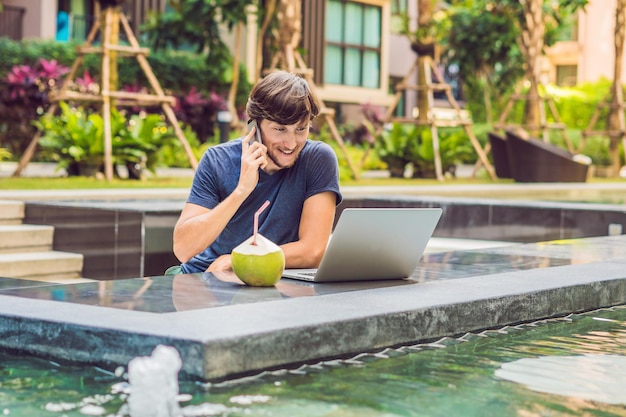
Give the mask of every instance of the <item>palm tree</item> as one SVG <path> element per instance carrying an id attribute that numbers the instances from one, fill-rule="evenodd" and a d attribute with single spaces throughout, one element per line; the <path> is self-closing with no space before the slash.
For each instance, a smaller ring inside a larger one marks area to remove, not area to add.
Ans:
<path id="1" fill-rule="evenodd" d="M 586 129 L 582 133 L 582 139 L 578 149 L 583 149 L 587 137 L 593 135 L 607 135 L 609 138 L 609 152 L 611 156 L 611 167 L 610 172 L 612 177 L 618 177 L 621 164 L 620 157 L 620 140 L 624 141 L 624 145 L 626 145 L 626 125 L 624 115 L 624 105 L 622 85 L 622 64 L 626 31 L 626 0 L 617 0 L 614 33 L 614 50 L 615 54 L 613 82 L 606 99 L 600 102 L 597 106 Z M 606 121 L 606 131 L 602 131 L 594 130 L 603 108 L 609 109 Z"/>
<path id="2" fill-rule="evenodd" d="M 615 52 L 614 75 L 611 91 L 611 102 L 610 104 L 607 124 L 610 142 L 609 149 L 612 159 L 612 172 L 613 176 L 619 176 L 620 162 L 619 146 L 620 140 L 624 142 L 625 134 L 624 105 L 622 85 L 622 63 L 625 37 L 626 33 L 626 0 L 618 0 L 616 7 L 616 15 L 614 33 L 614 48 Z"/>
<path id="3" fill-rule="evenodd" d="M 538 134 L 541 128 L 541 118 L 539 88 L 540 61 L 544 45 L 545 25 L 542 8 L 543 4 L 543 0 L 520 0 L 523 10 L 522 31 L 522 35 L 519 43 L 526 62 L 526 78 L 529 83 L 529 88 L 525 105 L 524 120 L 524 125 L 527 126 L 531 133 Z"/>

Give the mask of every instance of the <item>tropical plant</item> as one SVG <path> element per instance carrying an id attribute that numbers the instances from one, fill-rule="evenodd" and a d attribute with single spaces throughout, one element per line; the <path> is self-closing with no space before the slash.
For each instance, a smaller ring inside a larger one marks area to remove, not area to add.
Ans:
<path id="1" fill-rule="evenodd" d="M 540 93 L 539 89 L 540 81 L 540 60 L 546 46 L 553 44 L 558 38 L 558 33 L 567 17 L 586 6 L 589 0 L 529 0 L 525 1 L 513 0 L 502 0 L 498 3 L 512 14 L 513 20 L 518 28 L 520 34 L 517 38 L 525 63 L 525 79 L 529 84 L 524 115 L 524 125 L 529 126 L 531 131 L 537 132 L 540 126 Z"/>
<path id="2" fill-rule="evenodd" d="M 80 107 L 74 108 L 63 102 L 58 102 L 62 112 L 59 116 L 45 115 L 34 122 L 36 126 L 43 134 L 40 140 L 42 151 L 47 154 L 49 159 L 56 161 L 59 169 L 65 169 L 69 175 L 92 175 L 102 170 L 104 161 L 104 122 L 102 116 L 96 113 L 91 113 Z M 140 178 L 143 168 L 154 171 L 158 163 L 157 153 L 160 147 L 176 139 L 171 128 L 167 128 L 160 115 L 150 114 L 144 116 L 132 115 L 127 119 L 124 114 L 114 109 L 111 113 L 112 153 L 114 166 L 122 165 L 128 168 L 129 178 Z"/>
<path id="3" fill-rule="evenodd" d="M 0 161 L 7 160 L 11 159 L 12 155 L 10 151 L 8 149 L 4 148 L 0 148 Z"/>
<path id="4" fill-rule="evenodd" d="M 431 129 L 425 126 L 418 126 L 411 124 L 393 123 L 390 129 L 384 129 L 377 137 L 375 148 L 380 159 L 385 163 L 392 177 L 403 177 L 408 164 L 412 165 L 414 177 L 434 178 L 436 174 L 435 165 L 435 156 Z M 439 151 L 443 171 L 454 174 L 456 164 L 468 162 L 475 159 L 474 151 L 464 132 L 457 129 L 438 129 Z"/>
<path id="5" fill-rule="evenodd" d="M 104 133 L 102 117 L 96 114 L 89 115 L 82 109 L 74 109 L 64 102 L 60 102 L 61 115 L 57 116 L 47 114 L 41 117 L 33 123 L 43 134 L 39 142 L 43 152 L 52 160 L 58 162 L 58 169 L 64 169 L 71 175 L 76 175 L 87 169 L 99 170 L 103 164 L 104 154 L 104 148 L 103 141 Z M 111 126 L 114 133 L 119 127 L 118 114 L 112 114 Z"/>
<path id="6" fill-rule="evenodd" d="M 467 138 L 466 133 L 457 129 L 438 129 L 439 153 L 441 159 L 442 171 L 451 175 L 455 174 L 457 164 L 472 160 L 475 154 L 474 150 Z M 409 161 L 413 166 L 413 177 L 432 178 L 436 178 L 435 158 L 432 131 L 429 127 L 421 126 L 415 129 L 415 139 L 411 142 L 408 150 L 409 154 Z"/>
<path id="7" fill-rule="evenodd" d="M 200 92 L 193 86 L 188 93 L 176 96 L 176 102 L 174 110 L 179 121 L 191 127 L 194 131 L 199 140 L 203 143 L 210 139 L 214 134 L 216 116 L 218 112 L 227 110 L 226 100 L 215 92 L 208 93 L 208 96 Z"/>
<path id="8" fill-rule="evenodd" d="M 448 65 L 454 65 L 459 70 L 459 77 L 463 80 L 464 94 L 468 99 L 473 118 L 491 123 L 496 112 L 504 107 L 506 97 L 524 73 L 522 55 L 516 42 L 519 32 L 511 16 L 500 3 L 477 1 L 469 5 L 454 7 L 450 12 L 450 31 L 444 42 L 446 50 L 441 59 Z"/>
<path id="9" fill-rule="evenodd" d="M 170 0 L 170 8 L 162 13 L 152 13 L 146 20 L 141 31 L 146 35 L 148 44 L 154 49 L 163 49 L 168 47 L 193 49 L 198 53 L 205 55 L 210 78 L 234 82 L 233 75 L 236 69 L 231 66 L 233 59 L 229 49 L 222 39 L 222 32 L 224 26 L 231 30 L 241 22 L 245 22 L 247 18 L 246 7 L 257 2 L 250 0 Z"/>
<path id="10" fill-rule="evenodd" d="M 380 159 L 385 163 L 392 177 L 403 177 L 406 166 L 411 160 L 411 152 L 410 147 L 415 138 L 416 125 L 407 125 L 399 123 L 393 123 L 390 129 L 383 129 L 376 139 L 375 144 L 375 148 Z"/>
<path id="11" fill-rule="evenodd" d="M 31 121 L 47 110 L 50 105 L 48 95 L 55 87 L 63 75 L 68 71 L 67 67 L 61 65 L 55 60 L 40 59 L 33 65 L 15 65 L 0 81 L 0 130 L 2 134 L 0 138 L 0 144 L 16 155 L 21 155 L 36 132 L 35 128 L 31 125 Z"/>

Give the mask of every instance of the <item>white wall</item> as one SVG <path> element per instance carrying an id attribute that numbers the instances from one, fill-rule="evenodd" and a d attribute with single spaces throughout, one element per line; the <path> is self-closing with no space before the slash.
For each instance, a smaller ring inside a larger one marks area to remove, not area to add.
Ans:
<path id="1" fill-rule="evenodd" d="M 3 4 L 26 8 L 23 24 L 23 32 L 24 38 L 32 38 L 34 37 L 48 39 L 55 39 L 56 33 L 57 1 L 53 0 L 3 0 Z"/>
<path id="2" fill-rule="evenodd" d="M 614 69 L 614 38 L 615 16 L 616 0 L 592 0 L 587 6 L 580 20 L 579 38 L 579 42 L 581 46 L 581 53 L 579 63 L 578 78 L 579 82 L 592 81 L 597 81 L 601 76 L 612 80 Z"/>

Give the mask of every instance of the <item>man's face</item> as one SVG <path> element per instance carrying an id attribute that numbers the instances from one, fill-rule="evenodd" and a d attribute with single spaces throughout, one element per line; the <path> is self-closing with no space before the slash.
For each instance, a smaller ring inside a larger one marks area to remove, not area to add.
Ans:
<path id="1" fill-rule="evenodd" d="M 269 165 L 264 170 L 270 174 L 281 169 L 288 168 L 294 165 L 301 151 L 304 146 L 309 133 L 309 120 L 308 118 L 295 124 L 289 125 L 285 125 L 264 119 L 260 123 L 261 134 L 263 143 L 267 148 L 267 154 L 269 161 Z"/>

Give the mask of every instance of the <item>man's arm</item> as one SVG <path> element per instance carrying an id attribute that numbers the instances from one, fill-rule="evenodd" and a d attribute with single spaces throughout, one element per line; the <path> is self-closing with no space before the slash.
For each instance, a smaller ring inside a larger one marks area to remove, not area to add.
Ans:
<path id="1" fill-rule="evenodd" d="M 288 243 L 281 246 L 284 252 L 286 260 L 286 268 L 314 268 L 318 267 L 325 252 L 332 229 L 335 215 L 336 205 L 336 194 L 330 191 L 326 191 L 312 196 L 305 200 L 299 227 L 299 240 L 294 242 Z"/>
<path id="2" fill-rule="evenodd" d="M 215 207 L 211 209 L 190 203 L 186 204 L 175 226 L 173 236 L 173 250 L 175 255 L 181 262 L 185 262 L 211 245 L 224 229 L 239 208 L 257 185 L 259 176 L 258 169 L 263 167 L 267 164 L 266 149 L 264 145 L 257 143 L 249 143 L 254 134 L 253 129 L 242 142 L 242 152 L 240 176 L 238 184 L 233 192 Z"/>
<path id="3" fill-rule="evenodd" d="M 247 196 L 236 190 L 233 193 L 212 210 L 206 208 L 192 203 L 187 203 L 183 209 L 181 215 L 174 228 L 173 243 L 173 250 L 176 257 L 182 262 L 186 262 L 194 256 L 210 246 L 224 229 L 230 220 Z"/>
<path id="4" fill-rule="evenodd" d="M 285 255 L 286 263 L 286 268 L 317 268 L 326 249 L 333 225 L 336 206 L 336 194 L 328 191 L 314 195 L 305 200 L 299 227 L 299 240 L 289 243 L 280 246 Z M 212 272 L 232 269 L 231 254 L 225 254 L 216 259 L 206 271 Z"/>

